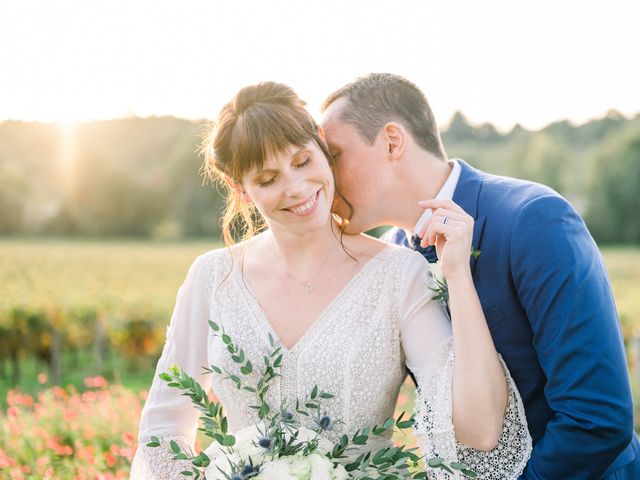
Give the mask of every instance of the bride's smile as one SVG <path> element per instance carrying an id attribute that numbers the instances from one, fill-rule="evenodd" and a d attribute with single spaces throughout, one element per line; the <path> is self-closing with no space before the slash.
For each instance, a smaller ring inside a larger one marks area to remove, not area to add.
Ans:
<path id="1" fill-rule="evenodd" d="M 305 233 L 327 224 L 331 217 L 330 212 L 334 191 L 333 177 L 327 159 L 315 142 L 311 141 L 302 147 L 292 146 L 277 155 L 272 155 L 259 170 L 255 168 L 247 172 L 242 179 L 244 190 L 272 228 L 280 227 L 300 233 Z M 299 230 L 304 227 L 304 232 Z"/>
<path id="2" fill-rule="evenodd" d="M 312 214 L 315 210 L 318 200 L 321 189 L 319 189 L 305 201 L 300 203 L 283 209 L 292 213 L 298 216 L 306 216 Z"/>

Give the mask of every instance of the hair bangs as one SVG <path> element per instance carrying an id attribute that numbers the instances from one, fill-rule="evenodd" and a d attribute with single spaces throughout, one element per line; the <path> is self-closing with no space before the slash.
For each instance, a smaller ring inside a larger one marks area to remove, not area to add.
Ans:
<path id="1" fill-rule="evenodd" d="M 232 163 L 234 172 L 229 172 L 236 180 L 240 180 L 245 173 L 253 169 L 260 171 L 269 160 L 277 156 L 292 146 L 302 147 L 315 138 L 316 130 L 316 125 L 309 116 L 278 105 L 262 105 L 258 104 L 251 107 L 240 114 L 232 135 L 232 142 L 235 146 Z"/>

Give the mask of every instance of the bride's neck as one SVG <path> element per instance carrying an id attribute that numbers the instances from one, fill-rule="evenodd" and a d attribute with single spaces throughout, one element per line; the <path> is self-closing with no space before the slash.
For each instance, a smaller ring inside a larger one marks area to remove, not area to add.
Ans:
<path id="1" fill-rule="evenodd" d="M 298 268 L 308 266 L 312 266 L 320 262 L 328 255 L 332 249 L 341 249 L 339 227 L 332 222 L 324 228 L 307 234 L 296 234 L 292 232 L 284 232 L 276 230 L 270 230 L 266 232 L 263 242 L 264 247 L 272 250 L 278 260 L 284 261 L 285 266 L 289 267 Z"/>

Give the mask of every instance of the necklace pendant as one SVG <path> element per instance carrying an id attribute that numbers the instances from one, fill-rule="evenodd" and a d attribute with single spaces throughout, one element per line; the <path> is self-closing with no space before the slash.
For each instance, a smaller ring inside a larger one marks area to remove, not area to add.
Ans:
<path id="1" fill-rule="evenodd" d="M 306 283 L 305 285 L 305 289 L 309 292 L 311 292 L 313 289 L 312 285 L 310 283 Z"/>

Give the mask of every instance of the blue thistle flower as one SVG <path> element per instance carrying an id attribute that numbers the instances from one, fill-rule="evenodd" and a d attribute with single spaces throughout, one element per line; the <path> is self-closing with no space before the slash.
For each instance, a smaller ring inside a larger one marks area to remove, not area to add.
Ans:
<path id="1" fill-rule="evenodd" d="M 284 411 L 282 414 L 282 419 L 286 421 L 294 419 L 293 418 L 293 414 L 289 411 Z"/>
<path id="2" fill-rule="evenodd" d="M 327 415 L 323 415 L 316 419 L 316 423 L 317 423 L 321 430 L 321 431 L 330 430 L 333 428 L 333 424 L 330 417 Z"/>
<path id="3" fill-rule="evenodd" d="M 262 448 L 267 449 L 267 450 L 271 448 L 272 440 L 269 436 L 265 436 L 261 438 L 260 438 L 258 442 L 258 445 Z"/>
<path id="4" fill-rule="evenodd" d="M 258 473 L 258 469 L 252 465 L 245 465 L 241 471 L 241 474 L 243 478 L 249 478 L 254 475 Z"/>

